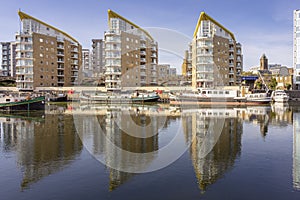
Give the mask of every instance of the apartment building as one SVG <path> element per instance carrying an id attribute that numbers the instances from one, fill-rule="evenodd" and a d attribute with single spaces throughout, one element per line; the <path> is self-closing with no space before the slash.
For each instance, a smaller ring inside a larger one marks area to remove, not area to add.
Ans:
<path id="1" fill-rule="evenodd" d="M 31 16 L 23 12 L 19 11 L 19 15 L 21 22 L 21 27 L 20 32 L 16 34 L 16 58 L 17 62 L 16 67 L 16 76 L 17 88 L 20 90 L 34 90 L 38 87 L 63 87 L 74 86 L 78 84 L 79 69 L 81 68 L 82 62 L 82 48 L 78 41 L 66 33 Z"/>
<path id="2" fill-rule="evenodd" d="M 192 44 L 190 44 L 188 50 L 185 51 L 185 55 L 182 66 L 182 76 L 184 77 L 188 84 L 192 85 Z"/>
<path id="3" fill-rule="evenodd" d="M 91 70 L 91 57 L 90 50 L 88 49 L 82 49 L 82 71 L 85 72 L 89 72 L 87 71 Z"/>
<path id="4" fill-rule="evenodd" d="M 15 77 L 16 73 L 16 44 L 13 42 L 1 42 L 1 48 L 2 56 L 0 72 L 0 76 L 8 76 Z"/>
<path id="5" fill-rule="evenodd" d="M 294 22 L 293 41 L 293 58 L 294 76 L 294 82 L 296 89 L 300 90 L 300 10 L 295 10 L 294 13 Z"/>
<path id="6" fill-rule="evenodd" d="M 120 90 L 123 87 L 136 87 L 152 85 L 157 85 L 157 74 L 158 52 L 158 46 L 152 37 L 148 32 L 116 13 L 108 9 L 108 20 L 109 30 L 105 32 L 105 69 L 106 67 L 105 76 L 105 83 L 107 90 L 112 91 Z"/>
<path id="7" fill-rule="evenodd" d="M 91 63 L 91 67 L 93 71 L 94 76 L 97 77 L 97 75 L 101 75 L 105 73 L 105 51 L 104 53 L 105 48 L 105 44 L 103 40 L 101 39 L 92 39 L 92 54 Z"/>
<path id="8" fill-rule="evenodd" d="M 170 82 L 174 81 L 177 77 L 177 69 L 173 67 L 170 66 L 170 64 L 158 64 L 157 67 L 157 75 L 158 85 L 166 85 L 170 84 Z"/>
<path id="9" fill-rule="evenodd" d="M 219 86 L 235 86 L 241 84 L 241 74 L 243 67 L 243 60 L 241 44 L 236 41 L 234 34 L 204 12 L 201 12 L 193 37 L 191 52 L 192 56 L 192 86 L 196 88 L 200 87 L 207 88 L 211 88 Z"/>

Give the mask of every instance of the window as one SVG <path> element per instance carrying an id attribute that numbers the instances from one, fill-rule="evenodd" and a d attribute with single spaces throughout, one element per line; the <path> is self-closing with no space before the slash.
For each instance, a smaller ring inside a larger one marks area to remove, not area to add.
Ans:
<path id="1" fill-rule="evenodd" d="M 43 40 L 41 37 L 39 40 L 42 44 Z"/>
<path id="2" fill-rule="evenodd" d="M 41 74 L 40 78 L 43 79 L 43 76 Z"/>
<path id="3" fill-rule="evenodd" d="M 40 57 L 43 57 L 43 54 L 41 52 Z"/>

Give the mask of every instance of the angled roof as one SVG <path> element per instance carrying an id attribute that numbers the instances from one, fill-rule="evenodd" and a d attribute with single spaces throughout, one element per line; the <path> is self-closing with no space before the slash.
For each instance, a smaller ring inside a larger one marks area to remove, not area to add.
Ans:
<path id="1" fill-rule="evenodd" d="M 108 12 L 108 22 L 110 26 L 110 19 L 113 18 L 117 18 L 121 19 L 130 24 L 134 27 L 142 31 L 150 38 L 152 39 L 150 40 L 154 40 L 150 34 L 145 30 L 140 27 L 127 19 L 121 16 L 113 11 L 109 9 Z"/>
<path id="2" fill-rule="evenodd" d="M 194 33 L 194 37 L 196 37 L 198 31 L 200 26 L 201 26 L 201 21 L 203 21 L 208 20 L 212 22 L 221 28 L 229 34 L 232 38 L 233 39 L 235 40 L 234 34 L 227 29 L 222 25 L 216 21 L 204 12 L 201 12 L 200 17 L 199 17 L 197 25 Z"/>
<path id="3" fill-rule="evenodd" d="M 46 23 L 39 20 L 23 12 L 19 11 L 18 10 L 18 14 L 21 20 L 26 19 L 30 19 L 38 22 L 39 23 L 44 25 L 60 33 L 69 38 L 73 40 L 74 42 L 79 43 L 77 40 L 68 34 L 48 24 L 46 24 Z"/>

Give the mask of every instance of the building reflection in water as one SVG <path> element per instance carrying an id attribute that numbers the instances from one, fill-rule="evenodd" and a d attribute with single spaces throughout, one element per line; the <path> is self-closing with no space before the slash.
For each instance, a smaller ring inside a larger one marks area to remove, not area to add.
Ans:
<path id="1" fill-rule="evenodd" d="M 159 130 L 165 127 L 169 120 L 166 116 L 156 115 L 156 107 L 146 107 L 116 106 L 114 107 L 107 107 L 99 108 L 98 112 L 91 115 L 87 113 L 89 109 L 85 110 L 87 114 L 76 115 L 77 123 L 83 124 L 78 128 L 83 128 L 77 132 L 82 133 L 81 137 L 85 145 L 91 147 L 92 152 L 96 157 L 99 155 L 105 159 L 105 164 L 108 166 L 115 166 L 114 169 L 109 167 L 110 175 L 110 184 L 109 189 L 113 190 L 125 182 L 134 175 L 117 169 L 132 169 L 129 171 L 142 171 L 148 168 L 155 157 L 155 152 L 153 156 L 137 157 L 131 156 L 126 152 L 138 153 L 140 154 L 154 152 L 159 149 L 158 138 Z M 116 146 L 124 151 L 117 151 L 115 146 Z"/>
<path id="2" fill-rule="evenodd" d="M 237 111 L 233 109 L 200 109 L 189 116 L 183 116 L 183 124 L 185 136 L 187 140 L 191 140 L 193 138 L 192 144 L 190 150 L 196 176 L 198 180 L 199 188 L 204 192 L 208 186 L 216 182 L 220 178 L 233 166 L 236 159 L 240 154 L 241 150 L 241 136 L 243 131 L 242 122 L 241 120 L 237 118 Z M 203 154 L 203 149 L 208 145 L 204 143 L 209 143 L 213 144 L 211 151 L 207 151 L 207 155 Z M 221 124 L 222 126 L 221 130 L 214 128 Z"/>
<path id="3" fill-rule="evenodd" d="M 89 149 L 94 156 L 100 155 L 104 158 L 106 166 L 117 166 L 116 169 L 109 168 L 109 190 L 113 190 L 125 183 L 136 174 L 123 172 L 117 169 L 130 168 L 140 171 L 149 167 L 156 158 L 154 154 L 146 159 L 134 159 L 125 152 L 140 153 L 156 152 L 162 146 L 161 131 L 172 127 L 174 122 L 181 122 L 186 145 L 191 144 L 190 153 L 200 190 L 205 191 L 209 185 L 213 184 L 234 166 L 235 160 L 239 157 L 241 150 L 241 139 L 243 132 L 243 123 L 246 121 L 260 125 L 262 134 L 266 136 L 268 124 L 283 126 L 292 123 L 294 117 L 294 185 L 295 189 L 300 189 L 300 148 L 295 144 L 300 143 L 300 116 L 297 112 L 293 115 L 290 109 L 278 107 L 257 107 L 216 109 L 204 108 L 195 109 L 165 108 L 154 106 L 110 106 L 112 107 L 103 106 L 98 108 L 84 107 L 75 107 L 70 110 L 65 110 L 60 107 L 48 110 L 43 119 L 12 118 L 2 117 L 0 126 L 1 145 L 5 151 L 16 151 L 18 163 L 24 174 L 21 188 L 26 188 L 32 183 L 36 182 L 45 177 L 60 170 L 69 165 L 82 150 L 81 140 L 92 148 Z M 113 145 L 123 149 L 124 153 L 116 152 Z M 75 134 L 77 129 L 79 136 Z"/>
<path id="4" fill-rule="evenodd" d="M 17 162 L 23 173 L 23 179 L 21 183 L 21 188 L 24 189 L 28 188 L 33 183 L 37 182 L 44 177 L 46 177 L 63 169 L 69 165 L 82 150 L 82 144 L 75 131 L 72 116 L 60 114 L 47 114 L 40 118 L 32 118 L 16 117 L 12 118 L 6 117 L 0 117 L 1 123 L 1 141 L 5 151 L 11 151 L 16 152 Z"/>
<path id="5" fill-rule="evenodd" d="M 294 189 L 299 190 L 300 190 L 300 112 L 298 111 L 299 112 L 294 112 L 293 117 L 294 121 L 293 130 L 293 177 Z"/>

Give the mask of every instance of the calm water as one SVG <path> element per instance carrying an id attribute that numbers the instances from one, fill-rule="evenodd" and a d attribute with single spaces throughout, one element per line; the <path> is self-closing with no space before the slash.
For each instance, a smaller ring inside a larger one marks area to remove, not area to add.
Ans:
<path id="1" fill-rule="evenodd" d="M 82 106 L 75 104 L 48 106 L 45 113 L 19 113 L 15 115 L 0 115 L 0 200 L 24 199 L 139 199 L 300 199 L 300 106 L 279 105 L 237 108 L 183 108 L 164 105 L 128 106 Z"/>

